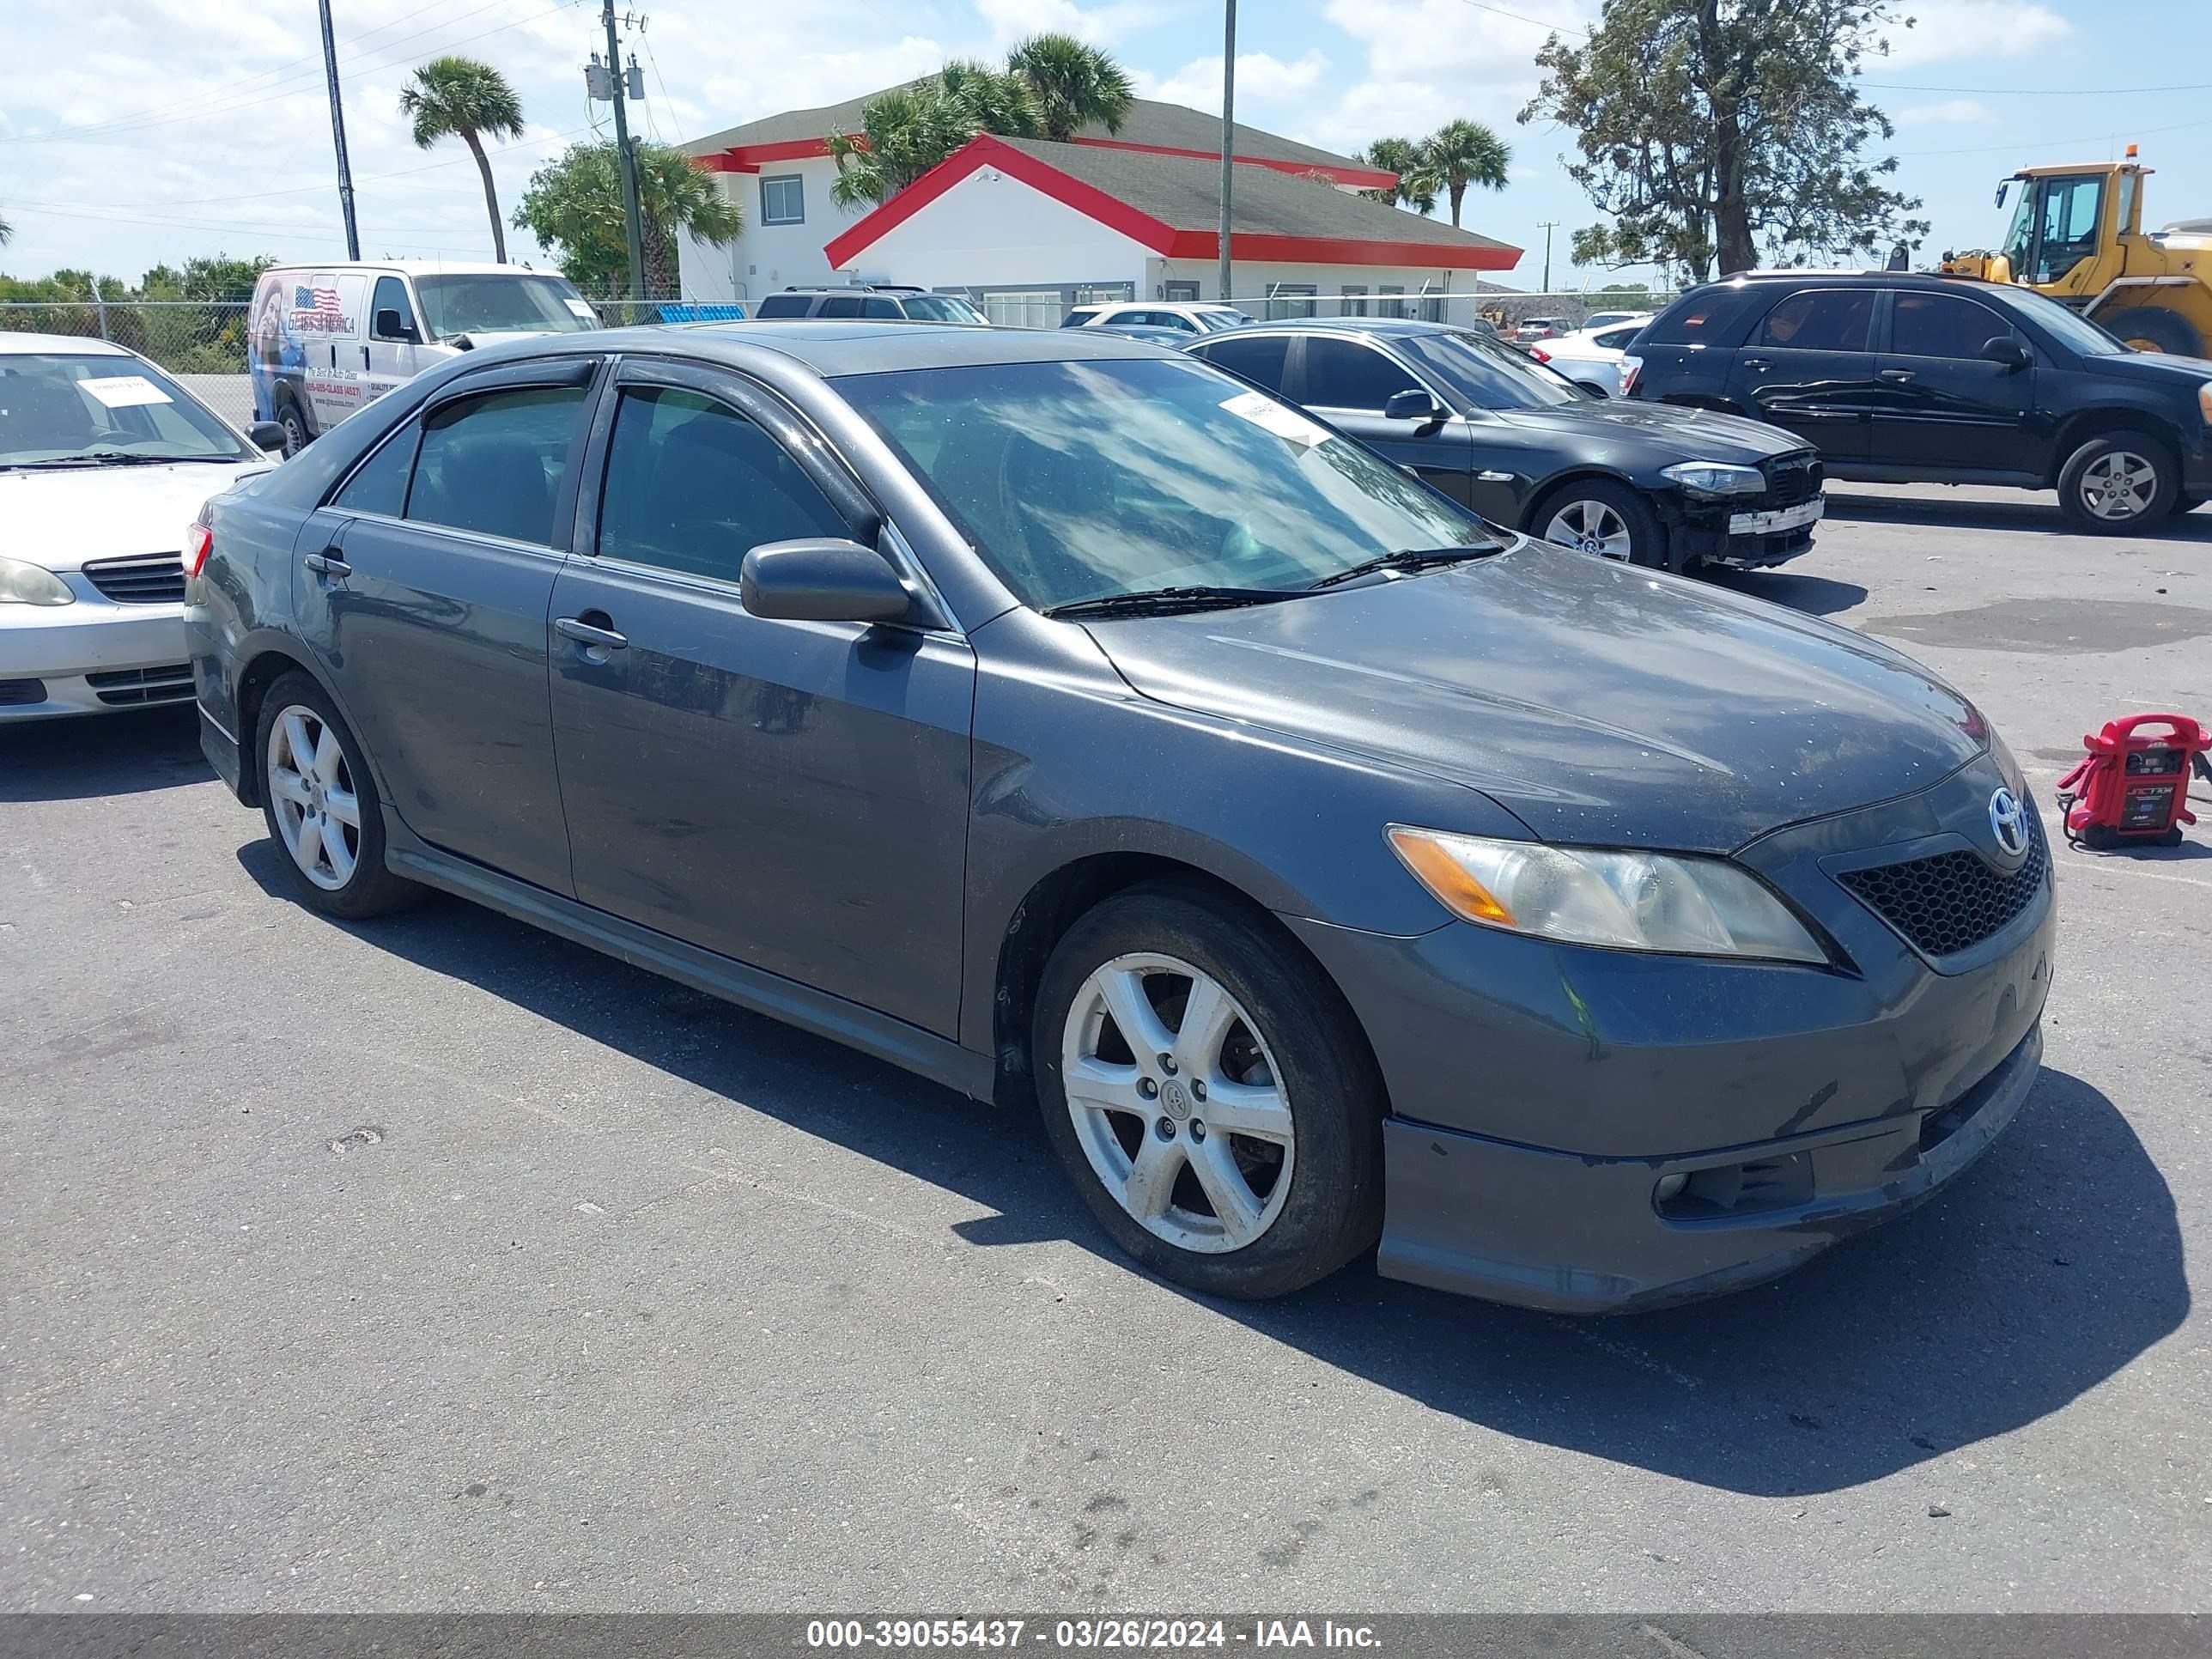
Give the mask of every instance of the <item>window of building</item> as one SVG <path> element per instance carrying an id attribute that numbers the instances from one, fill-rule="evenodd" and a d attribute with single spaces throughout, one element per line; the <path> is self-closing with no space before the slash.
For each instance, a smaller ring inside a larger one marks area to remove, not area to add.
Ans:
<path id="1" fill-rule="evenodd" d="M 1267 319 L 1271 320 L 1297 317 L 1310 317 L 1317 313 L 1314 298 L 1318 293 L 1315 284 L 1273 283 L 1268 286 Z"/>
<path id="2" fill-rule="evenodd" d="M 1866 288 L 1806 290 L 1792 295 L 1775 306 L 1753 338 L 1756 345 L 1791 349 L 1863 352 L 1869 349 L 1869 329 L 1874 308 L 1875 290 Z"/>
<path id="3" fill-rule="evenodd" d="M 546 546 L 556 545 L 554 510 L 586 393 L 582 386 L 493 392 L 439 409 L 426 422 L 407 504 L 408 520 Z"/>
<path id="4" fill-rule="evenodd" d="M 1199 301 L 1200 286 L 1196 281 L 1170 281 L 1164 284 L 1163 298 L 1169 302 L 1195 302 Z"/>
<path id="5" fill-rule="evenodd" d="M 997 325 L 1036 328 L 1054 328 L 1060 323 L 1064 304 L 1060 289 L 1046 289 L 985 293 L 981 299 L 986 320 Z"/>
<path id="6" fill-rule="evenodd" d="M 822 492 L 775 439 L 743 415 L 697 392 L 675 388 L 633 388 L 624 391 L 609 447 L 598 545 L 599 556 L 736 583 L 748 550 L 766 543 L 812 537 L 847 537 L 851 531 Z"/>
<path id="7" fill-rule="evenodd" d="M 1377 297 L 1376 313 L 1380 317 L 1401 318 L 1407 314 L 1402 300 L 1390 297 Z M 1376 291 L 1378 296 L 1393 296 L 1402 295 L 1404 292 L 1403 285 L 1378 285 Z"/>
<path id="8" fill-rule="evenodd" d="M 1380 413 L 1390 395 L 1420 385 L 1411 374 L 1380 351 L 1358 342 L 1316 335 L 1307 340 L 1304 364 L 1304 403 L 1314 407 Z"/>
<path id="9" fill-rule="evenodd" d="M 1346 316 L 1364 316 L 1368 313 L 1367 287 L 1364 285 L 1343 285 L 1340 290 L 1340 314 Z"/>
<path id="10" fill-rule="evenodd" d="M 1990 339 L 2011 335 L 2008 325 L 1983 306 L 1960 296 L 1938 293 L 1899 292 L 1893 295 L 1891 330 L 1891 351 L 1896 355 L 1967 360 L 1978 359 Z"/>
<path id="11" fill-rule="evenodd" d="M 761 222 L 764 225 L 793 225 L 803 223 L 805 220 L 803 180 L 802 174 L 763 176 L 760 181 L 761 207 Z"/>

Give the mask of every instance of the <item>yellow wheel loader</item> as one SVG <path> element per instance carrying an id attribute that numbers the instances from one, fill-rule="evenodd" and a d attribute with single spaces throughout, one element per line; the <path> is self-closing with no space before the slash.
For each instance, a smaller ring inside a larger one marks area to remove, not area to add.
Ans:
<path id="1" fill-rule="evenodd" d="M 2212 219 L 2185 220 L 2148 233 L 2142 228 L 2143 181 L 2153 169 L 2140 165 L 2131 143 L 2125 161 L 2027 167 L 2000 184 L 1996 199 L 2000 207 L 2016 184 L 2021 192 L 2004 240 L 2000 248 L 1943 255 L 1942 274 L 2019 283 L 2076 309 L 2136 349 L 2199 357 L 2212 354 Z"/>

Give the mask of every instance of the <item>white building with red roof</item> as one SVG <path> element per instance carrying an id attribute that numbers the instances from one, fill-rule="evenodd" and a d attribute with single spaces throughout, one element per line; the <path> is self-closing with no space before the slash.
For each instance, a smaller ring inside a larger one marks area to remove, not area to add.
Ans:
<path id="1" fill-rule="evenodd" d="M 895 283 L 968 294 L 995 320 L 1051 327 L 1072 305 L 1103 300 L 1217 300 L 1219 118 L 1176 105 L 1139 100 L 1117 133 L 1089 129 L 1068 143 L 981 136 L 882 205 L 848 210 L 833 202 L 830 133 L 860 131 L 866 98 L 769 117 L 682 146 L 744 211 L 744 231 L 725 248 L 687 242 L 681 252 L 685 298 L 750 304 L 782 288 L 860 282 Z M 1360 161 L 1237 124 L 1231 241 L 1236 301 L 1280 313 L 1469 316 L 1484 274 L 1511 270 L 1522 250 L 1363 196 L 1393 178 Z"/>

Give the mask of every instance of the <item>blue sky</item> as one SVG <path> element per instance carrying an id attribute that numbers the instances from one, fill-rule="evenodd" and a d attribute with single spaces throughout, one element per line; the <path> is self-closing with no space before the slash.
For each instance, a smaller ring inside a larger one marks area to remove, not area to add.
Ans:
<path id="1" fill-rule="evenodd" d="M 134 277 L 149 264 L 221 250 L 312 258 L 342 253 L 313 7 L 304 0 L 13 0 L 0 27 L 0 59 L 17 67 L 0 82 L 0 210 L 16 227 L 0 269 L 28 275 L 67 264 Z M 1988 243 L 2001 230 L 1994 182 L 2018 164 L 2106 157 L 2133 140 L 2160 173 L 2148 186 L 2151 220 L 2212 216 L 2212 10 L 2205 0 L 2136 0 L 2124 31 L 2100 25 L 2094 0 L 1920 0 L 1900 6 L 1891 58 L 1869 64 L 1870 94 L 1896 120 L 1900 184 L 1925 200 L 1935 246 Z M 1387 131 L 1414 136 L 1454 114 L 1489 121 L 1514 145 L 1514 179 L 1505 192 L 1469 198 L 1468 225 L 1530 250 L 1510 283 L 1534 288 L 1541 277 L 1542 221 L 1555 220 L 1554 285 L 1613 280 L 1566 265 L 1566 235 L 1595 216 L 1559 164 L 1566 135 L 1513 120 L 1536 80 L 1532 58 L 1550 27 L 1577 31 L 1597 15 L 1591 0 L 1243 0 L 1239 21 L 1239 117 L 1305 141 L 1346 150 Z M 992 54 L 1034 28 L 1062 27 L 1105 44 L 1132 70 L 1146 94 L 1217 108 L 1221 53 L 1218 5 L 1150 0 L 811 1 L 805 7 L 751 0 L 625 1 L 651 17 L 638 44 L 649 88 L 641 124 L 651 135 L 678 140 L 783 108 L 832 101 L 928 70 L 951 54 Z M 394 100 L 411 64 L 448 47 L 487 58 L 506 70 L 523 96 L 530 130 L 494 158 L 503 204 L 510 210 L 532 169 L 606 119 L 583 100 L 580 66 L 599 40 L 596 3 L 543 0 L 334 0 L 365 253 L 488 258 L 489 235 L 474 169 L 458 144 L 421 153 L 408 143 Z M 510 234 L 514 258 L 538 258 L 527 235 Z"/>

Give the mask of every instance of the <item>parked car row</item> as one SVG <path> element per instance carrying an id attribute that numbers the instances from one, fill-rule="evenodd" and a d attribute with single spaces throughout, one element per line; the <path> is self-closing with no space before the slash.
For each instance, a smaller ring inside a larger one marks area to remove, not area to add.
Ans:
<path id="1" fill-rule="evenodd" d="M 1206 1293 L 1266 1297 L 1307 1285 L 1372 1247 L 1384 1274 L 1509 1301 L 1578 1312 L 1650 1305 L 1771 1278 L 1950 1181 L 2007 1126 L 2034 1080 L 2056 932 L 2046 845 L 2017 765 L 1966 698 L 1887 645 L 1739 595 L 1547 544 L 1476 515 L 1476 501 L 1548 502 L 1543 452 L 1574 422 L 1620 447 L 1637 492 L 1583 495 L 1632 519 L 1679 501 L 1670 547 L 1732 540 L 1688 501 L 1765 502 L 1815 464 L 1798 441 L 1715 412 L 1595 403 L 1492 340 L 1383 322 L 1255 325 L 1169 354 L 1097 326 L 1051 331 L 825 321 L 615 331 L 514 342 L 433 368 L 270 475 L 215 497 L 186 544 L 186 628 L 205 754 L 264 826 L 297 899 L 333 918 L 366 918 L 441 888 L 984 1097 L 1032 1103 L 1067 1175 L 1109 1236 L 1152 1270 Z"/>

